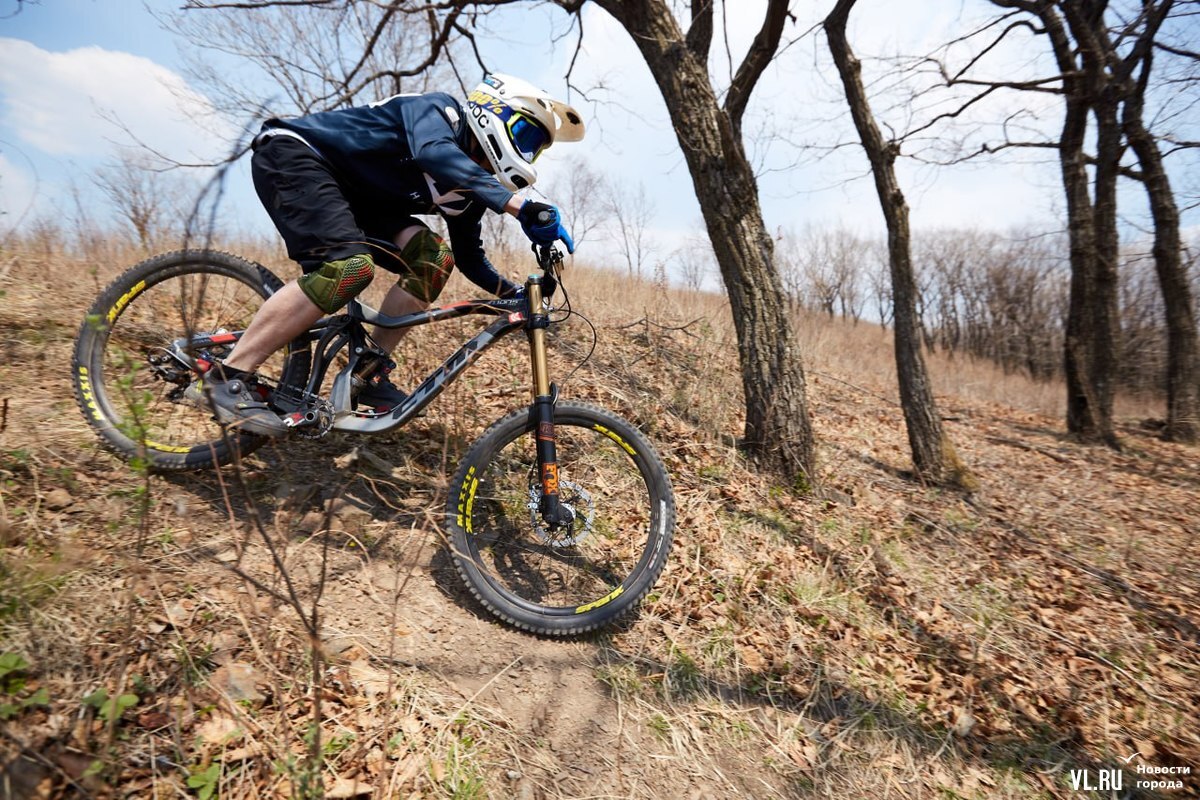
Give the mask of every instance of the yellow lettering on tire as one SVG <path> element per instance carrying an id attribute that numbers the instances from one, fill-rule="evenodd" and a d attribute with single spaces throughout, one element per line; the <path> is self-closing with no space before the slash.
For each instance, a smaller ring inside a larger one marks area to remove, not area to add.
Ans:
<path id="1" fill-rule="evenodd" d="M 81 396 L 88 411 L 95 420 L 104 422 L 105 418 L 98 408 L 94 396 L 90 383 L 87 367 L 79 366 L 79 383 Z"/>
<path id="2" fill-rule="evenodd" d="M 631 455 L 636 456 L 636 452 L 624 439 L 614 432 L 607 428 L 599 424 L 595 424 L 594 429 L 606 435 L 624 449 Z"/>
<path id="3" fill-rule="evenodd" d="M 479 481 L 475 476 L 475 467 L 471 466 L 464 477 L 457 507 L 457 524 L 467 532 L 472 534 L 471 516 L 475 494 L 477 490 Z"/>
<path id="4" fill-rule="evenodd" d="M 145 279 L 137 283 L 127 292 L 120 297 L 109 311 L 106 317 L 107 321 L 110 325 L 114 322 L 116 318 L 127 305 L 133 299 L 145 289 L 146 285 Z"/>
<path id="5" fill-rule="evenodd" d="M 624 587 L 620 586 L 609 594 L 602 598 L 591 603 L 580 606 L 574 610 L 576 614 L 582 614 L 603 606 L 620 596 L 624 591 Z"/>
<path id="6" fill-rule="evenodd" d="M 144 443 L 146 447 L 164 452 L 183 454 L 190 453 L 192 448 L 158 443 L 147 439 Z"/>

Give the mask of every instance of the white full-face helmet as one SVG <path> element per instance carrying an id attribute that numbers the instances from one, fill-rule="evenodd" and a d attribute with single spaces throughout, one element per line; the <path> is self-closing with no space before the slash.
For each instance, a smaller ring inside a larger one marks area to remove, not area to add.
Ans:
<path id="1" fill-rule="evenodd" d="M 544 91 L 521 79 L 497 73 L 488 75 L 468 96 L 466 106 L 468 123 L 492 166 L 496 177 L 513 192 L 530 186 L 537 180 L 537 172 L 532 164 L 542 152 L 556 141 L 580 141 L 584 135 L 584 124 L 579 114 L 570 105 L 554 99 Z"/>

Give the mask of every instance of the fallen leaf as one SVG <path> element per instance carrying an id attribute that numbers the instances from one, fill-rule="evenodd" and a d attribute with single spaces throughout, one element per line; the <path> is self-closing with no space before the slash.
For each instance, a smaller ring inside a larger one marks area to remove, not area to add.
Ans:
<path id="1" fill-rule="evenodd" d="M 195 735 L 207 742 L 215 744 L 227 744 L 237 740 L 243 735 L 242 729 L 232 718 L 225 714 L 219 713 L 214 713 L 195 729 Z"/>
<path id="2" fill-rule="evenodd" d="M 260 702 L 266 699 L 257 689 L 257 684 L 265 682 L 263 677 L 251 665 L 239 662 L 232 662 L 217 669 L 209 679 L 212 686 L 235 702 L 241 701 Z"/>
<path id="3" fill-rule="evenodd" d="M 373 786 L 357 779 L 340 777 L 330 783 L 326 782 L 325 797 L 334 800 L 344 800 L 364 795 L 368 795 L 374 792 Z"/>
<path id="4" fill-rule="evenodd" d="M 738 654 L 743 664 L 750 670 L 754 672 L 761 672 L 766 668 L 767 662 L 759 652 L 754 648 L 738 645 L 737 650 Z"/>
<path id="5" fill-rule="evenodd" d="M 952 732 L 958 737 L 963 738 L 969 736 L 976 726 L 977 722 L 971 713 L 965 709 L 960 709 L 956 714 L 952 728 Z"/>
<path id="6" fill-rule="evenodd" d="M 173 719 L 169 714 L 159 711 L 145 711 L 137 716 L 137 722 L 141 727 L 149 729 L 157 729 L 167 727 L 172 723 Z"/>
<path id="7" fill-rule="evenodd" d="M 68 491 L 62 488 L 56 488 L 47 493 L 43 499 L 46 506 L 52 510 L 56 510 L 66 508 L 74 503 L 74 499 Z"/>
<path id="8" fill-rule="evenodd" d="M 259 756 L 264 752 L 264 748 L 259 743 L 251 743 L 246 746 L 226 751 L 217 756 L 226 763 L 230 763 L 244 761 Z"/>

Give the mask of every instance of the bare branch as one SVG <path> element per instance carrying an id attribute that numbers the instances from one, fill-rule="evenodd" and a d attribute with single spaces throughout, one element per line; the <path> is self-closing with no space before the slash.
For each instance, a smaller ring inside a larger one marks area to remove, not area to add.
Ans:
<path id="1" fill-rule="evenodd" d="M 740 130 L 741 122 L 750 96 L 763 72 L 777 53 L 785 22 L 790 18 L 787 0 L 770 0 L 764 18 L 763 24 L 738 70 L 729 89 L 724 108 L 735 131 Z"/>
<path id="2" fill-rule="evenodd" d="M 1200 52 L 1192 51 L 1158 42 L 1154 42 L 1155 48 L 1174 55 L 1195 60 L 1200 61 Z"/>
<path id="3" fill-rule="evenodd" d="M 469 42 L 477 64 L 483 73 L 490 72 L 479 48 L 473 31 L 465 27 L 460 22 L 454 22 L 454 29 L 461 34 L 463 38 Z M 464 91 L 467 87 L 464 84 Z"/>
<path id="4" fill-rule="evenodd" d="M 582 51 L 583 37 L 583 20 L 581 15 L 574 15 L 573 22 L 578 22 L 578 28 L 579 32 L 565 76 L 568 89 L 573 87 L 571 80 L 572 75 L 579 56 Z"/>
<path id="5" fill-rule="evenodd" d="M 365 45 L 359 61 L 349 70 L 343 81 L 343 86 L 347 86 L 364 66 L 374 51 L 383 33 L 391 22 L 402 0 L 394 0 L 380 18 Z"/>
<path id="6" fill-rule="evenodd" d="M 1039 30 L 1028 20 L 1021 19 L 1006 26 L 994 40 L 984 47 L 963 66 L 952 78 L 951 82 L 956 81 L 960 78 L 997 47 L 1004 42 L 1009 33 L 1018 29 L 1025 28 L 1035 33 Z M 989 25 L 960 38 L 964 41 L 979 34 L 988 29 Z M 998 24 L 998 22 L 1008 18 L 1011 13 L 990 24 Z M 956 44 L 958 40 L 948 43 L 951 45 Z"/>
<path id="7" fill-rule="evenodd" d="M 338 0 L 264 0 L 260 2 L 240 2 L 208 3 L 197 0 L 190 0 L 184 5 L 184 10 L 204 10 L 231 9 L 250 10 L 274 7 L 295 6 L 306 6 L 310 7 L 331 5 Z"/>
<path id="8" fill-rule="evenodd" d="M 10 19 L 19 15 L 25 7 L 27 0 L 16 0 L 16 5 L 14 9 L 11 13 L 0 16 L 0 19 Z"/>
<path id="9" fill-rule="evenodd" d="M 379 70 L 365 77 L 355 86 L 350 86 L 350 75 L 342 82 L 341 92 L 337 99 L 339 105 L 348 103 L 357 95 L 370 85 L 385 79 L 399 80 L 421 74 L 436 64 L 441 56 L 450 38 L 452 32 L 458 29 L 457 22 L 462 12 L 461 8 L 452 9 L 442 22 L 439 32 L 433 8 L 428 7 L 428 19 L 432 34 L 429 52 L 426 58 L 413 67 L 403 69 Z M 378 38 L 370 43 L 370 48 L 365 46 L 362 61 L 373 55 L 373 47 L 377 44 Z"/>
<path id="10" fill-rule="evenodd" d="M 691 0 L 691 10 L 692 22 L 687 33 L 687 42 L 688 46 L 702 63 L 707 62 L 713 34 L 713 6 L 714 0 Z"/>
<path id="11" fill-rule="evenodd" d="M 976 104 L 982 101 L 1001 88 L 1000 86 L 989 86 L 988 88 L 963 103 L 957 109 L 937 114 L 925 123 L 906 133 L 903 138 L 907 139 L 928 130 L 944 120 L 956 119 Z"/>

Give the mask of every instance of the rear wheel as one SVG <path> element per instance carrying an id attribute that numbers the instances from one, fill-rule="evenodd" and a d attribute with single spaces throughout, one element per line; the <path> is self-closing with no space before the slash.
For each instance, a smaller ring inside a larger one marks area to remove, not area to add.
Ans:
<path id="1" fill-rule="evenodd" d="M 173 341 L 191 335 L 243 331 L 265 299 L 282 287 L 282 282 L 266 268 L 229 254 L 213 251 L 177 251 L 149 259 L 129 269 L 106 288 L 88 312 L 79 332 L 72 364 L 76 397 L 85 417 L 109 448 L 124 459 L 144 458 L 154 471 L 190 470 L 230 461 L 236 448 L 244 455 L 265 443 L 265 438 L 243 433 L 224 434 L 209 410 L 186 400 L 182 394 L 197 375 L 169 353 Z M 258 373 L 282 386 L 304 387 L 311 359 L 307 344 L 297 339 L 265 363 Z M 205 355 L 215 361 L 227 354 L 230 344 L 212 346 Z"/>
<path id="2" fill-rule="evenodd" d="M 636 607 L 662 573 L 671 544 L 675 515 L 673 494 L 664 465 L 645 436 L 625 420 L 587 403 L 559 403 L 554 412 L 560 499 L 572 512 L 574 522 L 557 528 L 547 525 L 537 511 L 541 494 L 533 426 L 528 410 L 518 410 L 496 423 L 472 446 L 452 482 L 448 512 L 455 565 L 473 593 L 489 610 L 508 623 L 539 634 L 574 635 L 611 625 Z"/>

